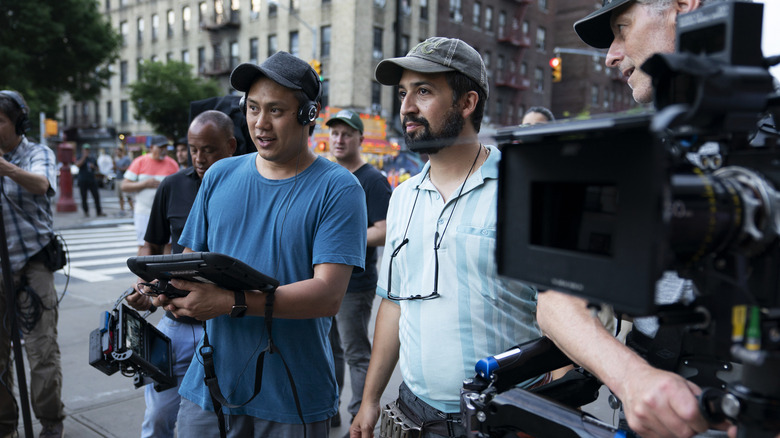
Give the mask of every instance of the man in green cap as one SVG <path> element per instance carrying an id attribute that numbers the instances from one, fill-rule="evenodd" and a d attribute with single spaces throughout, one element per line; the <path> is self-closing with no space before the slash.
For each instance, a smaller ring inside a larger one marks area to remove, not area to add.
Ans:
<path id="1" fill-rule="evenodd" d="M 352 397 L 347 408 L 353 419 L 360 408 L 366 375 L 370 359 L 371 347 L 368 335 L 368 326 L 377 284 L 377 253 L 376 248 L 384 244 L 386 223 L 385 219 L 392 190 L 388 181 L 378 170 L 362 159 L 361 148 L 364 137 L 364 126 L 358 114 L 350 110 L 341 110 L 327 121 L 326 125 L 330 128 L 330 150 L 337 163 L 354 174 L 365 191 L 368 223 L 365 268 L 363 272 L 353 272 L 339 311 L 335 317 L 335 323 L 331 328 L 331 344 L 334 355 L 336 375 L 340 393 L 343 394 L 344 372 L 344 358 L 349 365 Z M 331 424 L 336 426 L 341 422 L 338 413 Z"/>

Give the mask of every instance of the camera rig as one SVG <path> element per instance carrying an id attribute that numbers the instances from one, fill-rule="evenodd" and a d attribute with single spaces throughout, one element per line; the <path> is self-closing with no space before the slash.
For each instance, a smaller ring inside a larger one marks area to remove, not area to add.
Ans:
<path id="1" fill-rule="evenodd" d="M 715 2 L 678 17 L 676 53 L 654 55 L 641 67 L 653 77 L 656 113 L 560 122 L 498 131 L 497 140 L 502 146 L 499 185 L 497 259 L 499 274 L 536 286 L 541 291 L 551 289 L 578 295 L 597 305 L 608 303 L 618 311 L 634 316 L 655 315 L 662 327 L 678 327 L 695 351 L 680 351 L 678 358 L 703 363 L 692 380 L 706 388 L 701 400 L 704 415 L 713 422 L 727 419 L 738 425 L 739 437 L 775 436 L 780 430 L 780 194 L 780 137 L 773 121 L 780 120 L 780 97 L 768 68 L 779 61 L 778 57 L 765 59 L 760 51 L 763 5 L 738 1 Z M 561 404 L 541 394 L 520 389 L 496 390 L 500 374 L 478 374 L 464 385 L 461 406 L 472 436 L 495 437 L 521 432 L 537 436 L 625 436 L 623 432 L 583 417 L 575 403 Z M 657 281 L 670 270 L 696 288 L 692 301 L 657 303 Z M 712 363 L 726 364 L 741 363 L 741 379 L 727 383 L 719 379 Z"/>
<path id="2" fill-rule="evenodd" d="M 113 310 L 102 312 L 100 327 L 90 332 L 89 359 L 90 365 L 107 375 L 112 375 L 119 371 L 125 376 L 133 378 L 136 389 L 150 383 L 154 383 L 154 389 L 159 392 L 176 386 L 177 380 L 173 373 L 172 361 L 173 359 L 170 339 L 156 328 L 137 312 L 123 304 L 119 305 L 123 298 L 133 292 L 134 288 L 129 288 L 119 299 Z"/>

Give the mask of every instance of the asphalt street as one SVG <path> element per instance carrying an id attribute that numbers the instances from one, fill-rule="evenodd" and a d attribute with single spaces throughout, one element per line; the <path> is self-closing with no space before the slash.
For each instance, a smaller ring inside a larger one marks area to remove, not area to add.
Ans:
<path id="1" fill-rule="evenodd" d="M 135 276 L 127 270 L 125 260 L 136 252 L 131 214 L 120 212 L 117 199 L 113 191 L 100 189 L 105 216 L 96 218 L 90 201 L 92 216 L 86 218 L 81 211 L 55 213 L 55 228 L 62 234 L 69 246 L 70 258 L 70 279 L 63 274 L 69 267 L 55 273 L 55 284 L 62 297 L 59 308 L 59 344 L 62 352 L 63 396 L 67 417 L 65 421 L 65 435 L 70 438 L 115 437 L 127 438 L 140 436 L 141 426 L 145 405 L 142 389 L 134 388 L 132 379 L 118 374 L 107 376 L 88 364 L 89 333 L 98 327 L 102 312 L 112 309 L 117 299 L 135 280 Z M 611 421 L 613 415 L 602 398 L 587 409 L 606 421 Z M 401 379 L 397 367 L 383 398 L 385 404 L 395 398 Z M 346 401 L 341 406 L 342 426 L 331 430 L 331 437 L 343 437 L 348 430 L 350 417 L 346 410 Z M 351 395 L 349 388 L 349 376 L 347 372 L 343 400 L 348 400 Z M 34 437 L 40 432 L 40 426 L 32 414 Z M 163 312 L 156 312 L 148 320 L 156 324 Z M 379 299 L 377 299 L 370 325 L 372 333 Z M 20 414 L 19 437 L 26 437 Z M 75 201 L 80 206 L 80 198 L 76 192 Z"/>

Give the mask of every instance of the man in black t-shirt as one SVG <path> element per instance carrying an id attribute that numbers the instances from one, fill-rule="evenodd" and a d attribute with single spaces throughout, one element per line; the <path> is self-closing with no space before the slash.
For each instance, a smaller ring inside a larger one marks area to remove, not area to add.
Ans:
<path id="1" fill-rule="evenodd" d="M 166 244 L 171 242 L 171 253 L 181 253 L 183 248 L 178 242 L 206 170 L 218 160 L 232 156 L 236 149 L 236 140 L 233 135 L 233 124 L 230 118 L 222 112 L 211 110 L 199 114 L 192 122 L 188 131 L 188 144 L 193 165 L 165 178 L 159 186 L 154 199 L 143 245 L 138 255 L 150 255 L 163 254 Z M 156 327 L 170 338 L 174 355 L 174 374 L 180 383 L 192 359 L 194 349 L 203 334 L 200 321 L 185 317 L 176 318 L 169 311 Z M 177 387 L 157 393 L 150 384 L 145 389 L 146 409 L 142 430 L 142 437 L 173 437 L 180 400 Z M 151 298 L 137 292 L 127 297 L 128 303 L 137 310 L 149 310 L 152 306 Z"/>
<path id="2" fill-rule="evenodd" d="M 382 246 L 385 240 L 385 219 L 392 190 L 386 178 L 374 167 L 363 160 L 361 153 L 364 126 L 358 114 L 349 110 L 342 110 L 327 121 L 330 131 L 330 149 L 338 164 L 350 171 L 357 177 L 366 194 L 367 216 L 367 244 L 365 268 L 363 272 L 353 272 L 348 288 L 331 330 L 331 344 L 333 349 L 339 393 L 343 393 L 344 371 L 344 361 L 345 357 L 350 370 L 352 397 L 347 408 L 353 419 L 361 405 L 364 384 L 370 358 L 371 346 L 368 336 L 368 326 L 377 283 L 377 247 Z M 341 423 L 338 415 L 331 420 L 334 428 Z"/>

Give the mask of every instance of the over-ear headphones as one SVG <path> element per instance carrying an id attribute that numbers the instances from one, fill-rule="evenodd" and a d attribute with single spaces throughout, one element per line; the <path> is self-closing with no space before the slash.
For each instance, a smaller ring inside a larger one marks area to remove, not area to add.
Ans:
<path id="1" fill-rule="evenodd" d="M 21 111 L 21 112 L 16 121 L 15 128 L 17 135 L 22 135 L 30 129 L 30 123 L 28 115 L 28 110 L 20 94 L 14 91 L 7 90 L 0 91 L 0 96 L 4 96 L 14 101 Z"/>
<path id="2" fill-rule="evenodd" d="M 317 114 L 317 102 L 320 101 L 322 92 L 322 84 L 318 77 L 317 79 L 318 89 L 317 95 L 315 100 L 310 100 L 299 106 L 297 114 L 297 119 L 300 124 L 305 126 L 316 120 Z M 246 92 L 241 98 L 239 102 L 239 107 L 242 113 L 246 116 L 247 112 Z"/>

